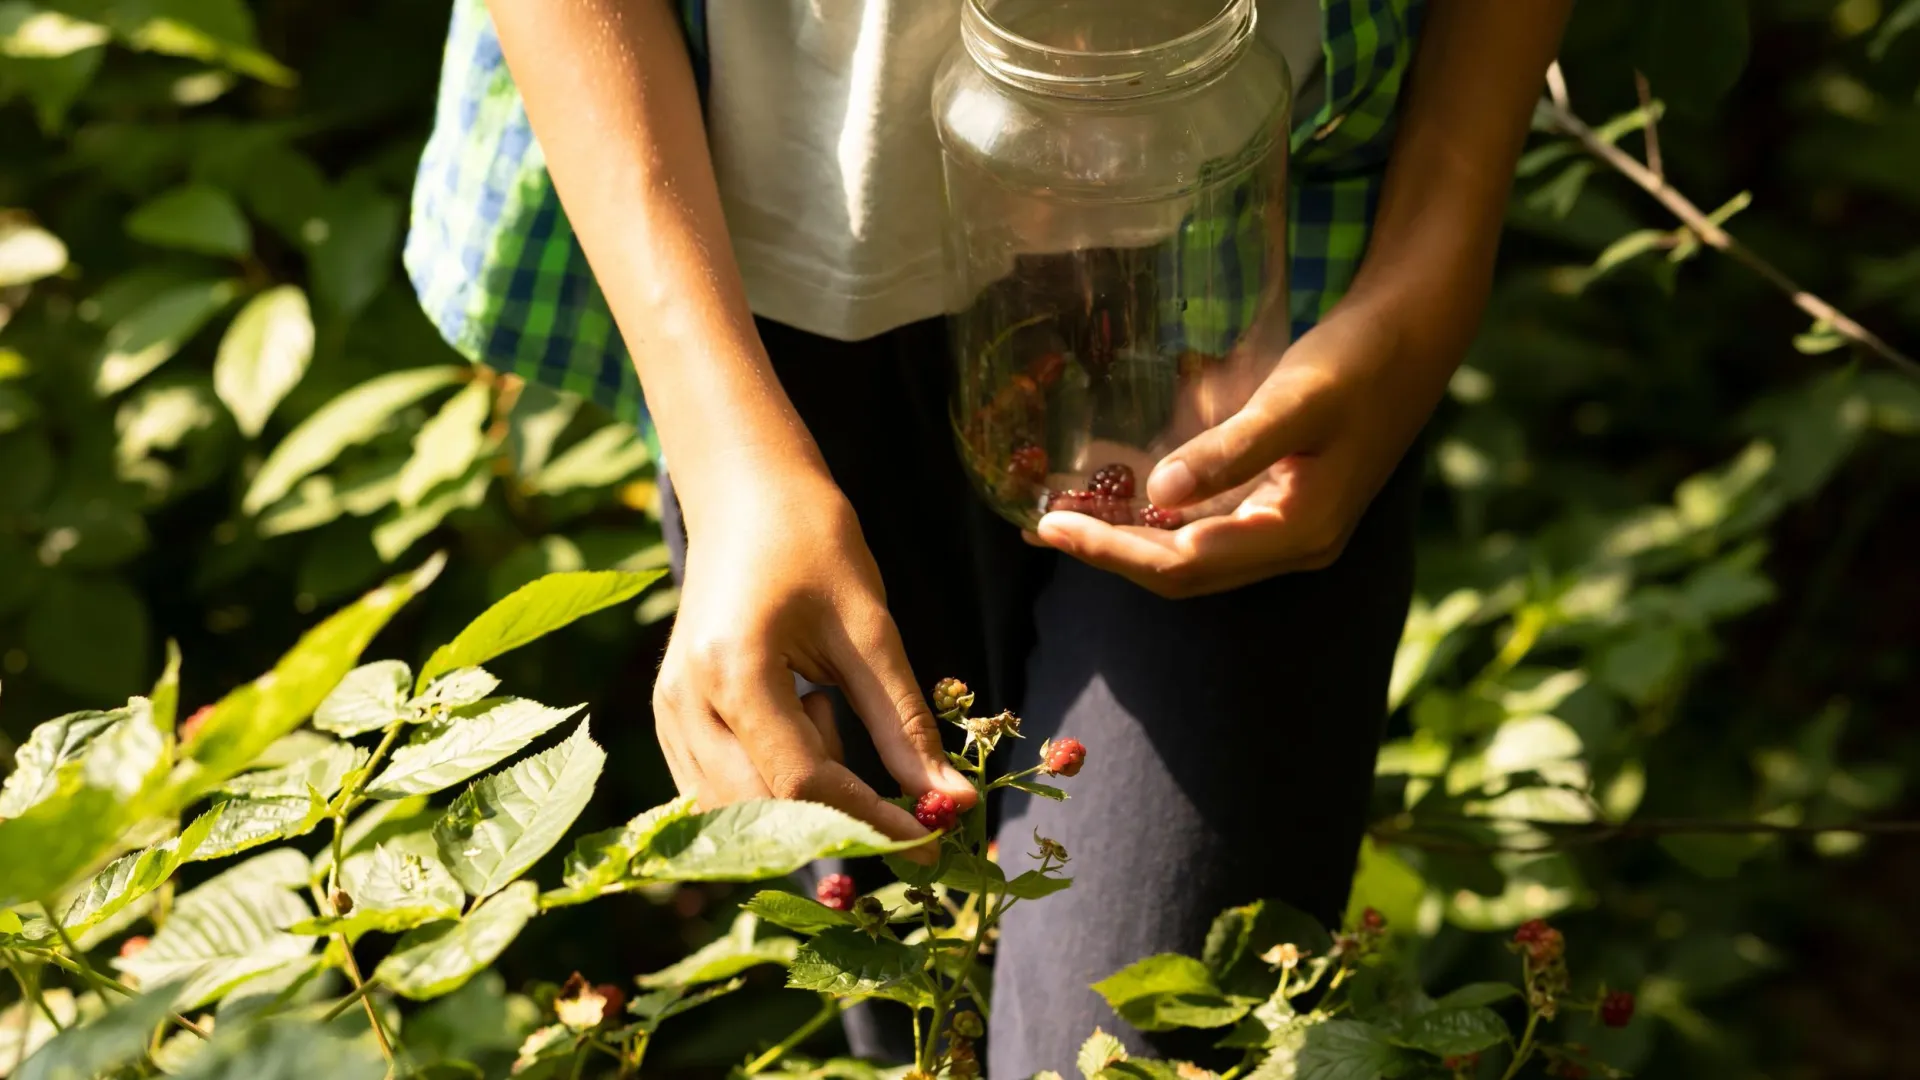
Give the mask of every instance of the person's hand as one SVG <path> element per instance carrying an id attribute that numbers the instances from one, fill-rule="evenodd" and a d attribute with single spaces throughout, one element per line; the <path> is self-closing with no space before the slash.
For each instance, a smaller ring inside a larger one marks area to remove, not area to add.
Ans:
<path id="1" fill-rule="evenodd" d="M 1392 320 L 1375 310 L 1350 307 L 1337 310 L 1290 348 L 1241 409 L 1165 456 L 1147 478 L 1144 494 L 1156 507 L 1189 509 L 1191 523 L 1172 531 L 1115 526 L 1076 512 L 1050 512 L 1038 523 L 1037 540 L 1170 598 L 1216 593 L 1288 572 L 1325 568 L 1338 558 L 1369 503 L 1385 483 L 1439 400 L 1451 367 L 1408 352 L 1419 345 L 1403 340 Z M 1220 515 L 1198 517 L 1193 509 Z"/>
<path id="2" fill-rule="evenodd" d="M 705 808 L 768 796 L 823 802 L 871 823 L 893 839 L 928 836 L 910 813 L 886 801 L 842 764 L 841 744 L 825 694 L 797 697 L 792 674 L 842 690 L 868 729 L 886 767 L 910 796 L 940 790 L 965 807 L 975 803 L 974 787 L 948 762 L 932 715 L 906 661 L 897 629 L 885 605 L 880 577 L 851 508 L 832 481 L 815 469 L 752 469 L 753 476 L 708 501 L 690 541 L 680 607 L 653 696 L 658 736 L 677 787 Z M 931 845 L 908 849 L 908 857 L 933 858 Z"/>

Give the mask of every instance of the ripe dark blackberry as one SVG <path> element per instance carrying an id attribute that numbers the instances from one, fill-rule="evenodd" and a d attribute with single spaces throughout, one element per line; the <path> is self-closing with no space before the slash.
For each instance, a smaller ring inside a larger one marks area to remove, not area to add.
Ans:
<path id="1" fill-rule="evenodd" d="M 1134 471 L 1124 463 L 1112 463 L 1101 467 L 1094 472 L 1088 482 L 1088 487 L 1093 493 L 1125 499 L 1133 498 L 1136 488 Z"/>
<path id="2" fill-rule="evenodd" d="M 1180 528 L 1184 523 L 1183 515 L 1177 510 L 1164 509 L 1150 504 L 1140 512 L 1140 524 L 1146 527 L 1167 530 Z"/>
<path id="3" fill-rule="evenodd" d="M 1607 994 L 1600 1003 L 1599 1010 L 1600 1019 L 1607 1027 L 1620 1028 L 1627 1026 L 1634 1014 L 1636 1002 L 1633 993 L 1626 991 L 1614 991 Z"/>
<path id="4" fill-rule="evenodd" d="M 843 873 L 833 873 L 821 878 L 816 887 L 816 899 L 825 906 L 837 911 L 845 912 L 851 909 L 857 896 L 857 887 L 852 877 Z"/>
<path id="5" fill-rule="evenodd" d="M 1536 965 L 1545 966 L 1560 960 L 1564 955 L 1564 938 L 1561 932 L 1540 919 L 1526 921 L 1516 929 L 1513 940 L 1527 955 L 1530 961 Z"/>
<path id="6" fill-rule="evenodd" d="M 1044 483 L 1049 465 L 1046 450 L 1026 438 L 1015 441 L 1010 454 L 1009 473 L 1016 478 L 1035 484 Z"/>
<path id="7" fill-rule="evenodd" d="M 1129 500 L 1111 495 L 1079 490 L 1051 491 L 1046 506 L 1047 511 L 1071 511 L 1091 516 L 1115 525 L 1130 525 L 1135 523 L 1136 515 Z"/>
<path id="8" fill-rule="evenodd" d="M 951 830 L 957 822 L 959 811 L 958 805 L 952 797 L 937 791 L 929 791 L 920 797 L 915 805 L 914 816 L 921 825 L 930 830 Z"/>
<path id="9" fill-rule="evenodd" d="M 1077 740 L 1070 737 L 1056 740 L 1048 740 L 1041 748 L 1042 765 L 1041 772 L 1045 775 L 1074 776 L 1082 769 L 1086 755 L 1086 748 Z"/>

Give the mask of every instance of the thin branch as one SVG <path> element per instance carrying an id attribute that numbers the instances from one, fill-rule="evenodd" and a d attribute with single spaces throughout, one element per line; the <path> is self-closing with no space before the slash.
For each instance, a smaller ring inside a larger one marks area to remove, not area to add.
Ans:
<path id="1" fill-rule="evenodd" d="M 1646 163 L 1652 173 L 1663 180 L 1665 176 L 1654 108 L 1649 82 L 1643 73 L 1636 69 L 1634 76 L 1640 108 L 1646 118 L 1643 129 L 1646 151 Z"/>
<path id="2" fill-rule="evenodd" d="M 1834 834 L 1894 836 L 1920 836 L 1920 821 L 1903 820 L 1858 822 L 1838 825 L 1786 824 L 1753 820 L 1688 819 L 1637 819 L 1619 823 L 1546 821 L 1529 819 L 1499 819 L 1460 816 L 1415 818 L 1409 828 L 1386 822 L 1374 824 L 1368 832 L 1377 841 L 1430 850 L 1464 853 L 1500 852 L 1540 853 L 1570 849 L 1616 839 L 1635 839 L 1679 835 L 1740 835 L 1806 837 Z M 1420 826 L 1431 828 L 1458 825 L 1484 826 L 1502 824 L 1550 834 L 1550 838 L 1535 844 L 1484 843 L 1420 830 Z"/>
<path id="3" fill-rule="evenodd" d="M 1549 98 L 1541 107 L 1561 131 L 1579 141 L 1586 151 L 1616 170 L 1656 199 L 1704 243 L 1738 261 L 1788 296 L 1802 312 L 1911 375 L 1920 376 L 1920 362 L 1900 351 L 1825 300 L 1803 288 L 1782 271 L 1731 236 L 1655 171 L 1599 136 L 1564 104 L 1564 84 L 1556 64 L 1549 72 Z"/>
<path id="4" fill-rule="evenodd" d="M 49 961 L 73 974 L 92 981 L 96 986 L 113 991 L 125 997 L 137 996 L 138 991 L 113 978 L 75 961 L 50 948 L 30 947 L 24 950 Z M 211 1038 L 207 1032 L 178 1013 L 170 1013 L 168 1019 L 177 1026 L 205 1040 Z"/>

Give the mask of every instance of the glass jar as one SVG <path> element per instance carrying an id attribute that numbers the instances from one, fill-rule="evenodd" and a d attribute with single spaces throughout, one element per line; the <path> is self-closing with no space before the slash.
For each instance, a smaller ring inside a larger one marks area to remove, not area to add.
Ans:
<path id="1" fill-rule="evenodd" d="M 1173 527 L 1238 504 L 1233 494 L 1175 512 L 1148 506 L 1145 479 L 1163 455 L 1237 411 L 1269 372 L 1287 342 L 1285 161 L 1293 85 L 1283 58 L 1254 34 L 1255 0 L 962 0 L 961 39 L 936 76 L 933 107 L 943 153 L 955 379 L 949 414 L 961 454 L 981 494 L 1007 519 L 1029 528 L 1049 509 L 1081 511 L 1116 524 Z"/>

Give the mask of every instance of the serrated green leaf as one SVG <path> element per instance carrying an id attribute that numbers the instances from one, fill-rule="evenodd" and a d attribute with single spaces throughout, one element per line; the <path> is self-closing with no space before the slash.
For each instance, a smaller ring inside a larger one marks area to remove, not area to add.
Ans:
<path id="1" fill-rule="evenodd" d="M 1069 796 L 1065 790 L 1057 787 L 1026 780 L 1016 780 L 1008 782 L 1007 786 L 1026 793 L 1050 799 L 1054 801 L 1065 801 Z"/>
<path id="2" fill-rule="evenodd" d="M 165 1020 L 180 986 L 167 983 L 123 1002 L 96 1019 L 68 1028 L 39 1049 L 18 1071 L 16 1080 L 83 1080 L 114 1071 L 140 1057 L 155 1027 Z"/>
<path id="3" fill-rule="evenodd" d="M 311 831 L 327 816 L 328 800 L 310 788 L 305 795 L 270 795 L 226 798 L 219 800 L 196 820 L 195 825 L 207 824 L 207 837 L 188 861 L 208 861 L 233 855 L 273 841 L 299 837 Z"/>
<path id="4" fill-rule="evenodd" d="M 710 985 L 696 991 L 686 987 L 675 987 L 637 996 L 628 1004 L 628 1012 L 640 1018 L 631 1030 L 652 1032 L 668 1019 L 738 990 L 746 984 L 744 979 L 736 978 L 726 982 Z"/>
<path id="5" fill-rule="evenodd" d="M 811 935 L 838 926 L 851 926 L 854 922 L 849 914 L 830 908 L 814 899 L 778 890 L 761 890 L 742 907 L 764 921 L 798 933 Z"/>
<path id="6" fill-rule="evenodd" d="M 408 703 L 413 709 L 423 710 L 456 708 L 475 704 L 487 698 L 499 685 L 499 680 L 482 668 L 476 666 L 456 669 L 435 678 L 424 691 Z"/>
<path id="7" fill-rule="evenodd" d="M 581 571 L 547 575 L 527 584 L 487 609 L 447 644 L 436 650 L 417 677 L 422 688 L 442 673 L 462 667 L 479 665 L 539 638 L 593 612 L 628 599 L 659 579 L 664 572 Z"/>
<path id="8" fill-rule="evenodd" d="M 307 860 L 297 851 L 283 847 L 248 860 L 181 895 L 164 925 L 152 938 L 147 948 L 132 956 L 114 960 L 114 965 L 149 986 L 185 979 L 177 999 L 177 1008 L 192 1009 L 220 997 L 247 981 L 294 963 L 311 962 L 312 939 L 286 933 L 283 928 L 312 914 L 298 890 L 306 884 Z"/>
<path id="9" fill-rule="evenodd" d="M 414 1000 L 426 1000 L 452 991 L 492 963 L 537 912 L 536 888 L 532 882 L 513 882 L 464 919 L 431 924 L 408 932 L 376 970 L 375 977 L 395 992 Z"/>
<path id="10" fill-rule="evenodd" d="M 382 431 L 395 415 L 431 393 L 459 382 L 467 373 L 465 365 L 445 365 L 392 372 L 370 379 L 341 394 L 313 413 L 276 445 L 251 482 L 241 504 L 244 514 L 256 515 L 288 494 L 300 480 L 329 465 L 347 448 L 364 443 Z"/>
<path id="11" fill-rule="evenodd" d="M 304 722 L 351 669 L 370 640 L 403 605 L 429 585 L 444 564 L 444 557 L 436 556 L 411 573 L 396 576 L 304 635 L 269 673 L 233 691 L 218 702 L 192 741 L 184 748 L 199 766 L 176 786 L 177 805 L 184 805 L 192 796 L 212 789 L 252 760 L 263 749 Z"/>
<path id="12" fill-rule="evenodd" d="M 1384 1029 L 1358 1021 L 1335 1019 L 1315 1024 L 1305 1029 L 1304 1038 L 1295 1059 L 1295 1080 L 1377 1080 L 1381 1077 L 1396 1075 L 1403 1067 L 1402 1052 L 1390 1044 Z"/>
<path id="13" fill-rule="evenodd" d="M 216 256 L 240 256 L 252 251 L 251 228 L 233 197 L 221 189 L 202 184 L 193 184 L 165 191 L 134 210 L 125 221 L 129 236 L 150 244 Z"/>
<path id="14" fill-rule="evenodd" d="M 406 714 L 411 672 L 407 664 L 399 660 L 383 660 L 359 666 L 345 675 L 314 711 L 313 726 L 345 738 L 383 728 Z"/>
<path id="15" fill-rule="evenodd" d="M 258 435 L 272 411 L 305 374 L 312 357 L 315 338 L 313 322 L 306 296 L 296 285 L 282 285 L 256 295 L 239 312 L 221 340 L 213 371 L 214 390 L 232 414 L 241 432 L 250 438 Z"/>
<path id="16" fill-rule="evenodd" d="M 790 964 L 787 985 L 792 988 L 818 991 L 844 997 L 882 997 L 917 1007 L 930 1007 L 934 998 L 923 971 L 926 958 L 925 950 L 887 937 L 875 937 L 850 927 L 837 927 L 817 935 L 799 948 Z"/>
<path id="17" fill-rule="evenodd" d="M 940 884 L 962 892 L 978 894 L 1005 892 L 1007 881 L 999 865 L 981 856 L 963 851 L 953 853 L 947 861 L 940 878 Z"/>
<path id="18" fill-rule="evenodd" d="M 915 845 L 913 841 L 892 841 L 867 824 L 823 804 L 780 800 L 749 800 L 673 821 L 660 830 L 649 849 L 635 862 L 635 877 L 665 881 L 749 881 L 784 876 L 818 859 L 832 856 L 855 857 L 899 851 Z"/>
<path id="19" fill-rule="evenodd" d="M 1128 1055 L 1120 1040 L 1097 1027 L 1082 1045 L 1076 1056 L 1076 1066 L 1086 1080 L 1096 1080 L 1100 1073 L 1113 1063 L 1127 1061 Z"/>
<path id="20" fill-rule="evenodd" d="M 151 721 L 162 734 L 171 734 L 176 726 L 178 705 L 181 656 L 177 642 L 171 639 L 166 642 L 163 669 L 150 695 Z"/>
<path id="21" fill-rule="evenodd" d="M 70 934 L 77 935 L 109 919 L 165 882 L 179 866 L 198 852 L 214 822 L 204 817 L 190 825 L 177 836 L 139 851 L 126 854 L 115 860 L 89 881 L 71 901 L 61 916 L 61 925 Z"/>
<path id="22" fill-rule="evenodd" d="M 566 860 L 563 876 L 564 888 L 548 892 L 541 897 L 543 909 L 585 902 L 598 896 L 608 887 L 626 876 L 631 861 L 650 845 L 657 833 L 669 823 L 695 813 L 693 797 L 683 796 L 668 803 L 649 809 L 623 825 L 580 838 Z"/>
<path id="23" fill-rule="evenodd" d="M 370 538 L 375 551 L 383 561 L 391 562 L 436 528 L 451 514 L 458 510 L 477 508 L 483 504 L 495 476 L 489 461 L 479 460 L 458 480 L 436 486 L 417 506 L 409 507 L 396 504 L 374 527 Z"/>
<path id="24" fill-rule="evenodd" d="M 1111 1064 L 1100 1075 L 1102 1080 L 1182 1080 L 1183 1076 L 1179 1066 L 1175 1063 L 1157 1060 L 1132 1058 L 1128 1060 Z"/>
<path id="25" fill-rule="evenodd" d="M 18 818 L 31 807 L 52 796 L 59 790 L 61 769 L 77 765 L 82 753 L 100 735 L 116 724 L 134 716 L 135 706 L 130 705 L 114 710 L 71 713 L 40 724 L 16 751 L 13 771 L 0 786 L 0 818 Z"/>
<path id="26" fill-rule="evenodd" d="M 1073 879 L 1043 874 L 1038 871 L 1026 871 L 1007 882 L 1006 892 L 1010 896 L 1022 899 L 1039 899 L 1070 887 Z"/>
<path id="27" fill-rule="evenodd" d="M 352 910 L 346 915 L 323 916 L 293 924 L 288 931 L 298 934 L 346 934 L 350 941 L 369 931 L 396 933 L 441 920 L 459 918 L 466 896 L 445 866 L 432 856 L 383 844 L 372 851 L 349 855 L 342 866 L 338 887 L 352 900 Z"/>
<path id="28" fill-rule="evenodd" d="M 223 781 L 215 791 L 230 796 L 263 797 L 267 796 L 298 797 L 304 801 L 309 791 L 315 792 L 323 799 L 329 799 L 340 790 L 346 775 L 364 765 L 370 755 L 364 748 L 341 742 L 333 742 L 328 745 L 313 747 L 304 757 L 279 767 L 247 772 Z"/>
<path id="29" fill-rule="evenodd" d="M 492 392 L 486 384 L 476 381 L 467 384 L 421 427 L 415 437 L 413 453 L 401 470 L 396 496 L 403 507 L 415 507 L 435 485 L 462 477 L 474 463 L 485 445 L 484 425 L 492 405 Z"/>
<path id="30" fill-rule="evenodd" d="M 582 402 L 578 396 L 555 390 L 540 384 L 529 382 L 523 387 L 510 412 L 508 442 L 517 475 L 523 478 L 539 474 L 551 458 L 554 445 L 573 419 Z"/>
<path id="31" fill-rule="evenodd" d="M 1443 1056 L 1472 1053 L 1502 1043 L 1511 1036 L 1504 1020 L 1489 1008 L 1477 1006 L 1437 1008 L 1406 1019 L 1389 1038 L 1391 1043 Z"/>
<path id="32" fill-rule="evenodd" d="M 558 842 L 590 799 L 606 755 L 590 738 L 585 720 L 565 742 L 508 769 L 477 781 L 458 797 L 432 831 L 442 859 L 459 882 L 472 895 L 482 898 L 508 885 Z"/>
<path id="33" fill-rule="evenodd" d="M 1217 917 L 1209 932 L 1203 956 L 1205 965 L 1219 987 L 1230 996 L 1264 997 L 1273 989 L 1274 975 L 1260 956 L 1279 944 L 1294 944 L 1304 955 L 1326 956 L 1332 945 L 1332 938 L 1316 918 L 1274 899 L 1229 909 Z"/>
<path id="34" fill-rule="evenodd" d="M 510 756 L 585 707 L 551 708 L 522 699 L 506 699 L 483 709 L 477 705 L 419 727 L 409 742 L 395 751 L 387 768 L 367 786 L 366 794 L 373 798 L 390 799 L 435 792 L 467 779 Z"/>
<path id="35" fill-rule="evenodd" d="M 1142 960 L 1093 985 L 1123 1019 L 1143 1030 L 1155 1031 L 1181 1027 L 1213 1028 L 1231 1024 L 1246 1014 L 1252 1003 L 1244 999 L 1229 999 L 1215 983 L 1203 962 L 1176 954 L 1162 954 Z"/>

